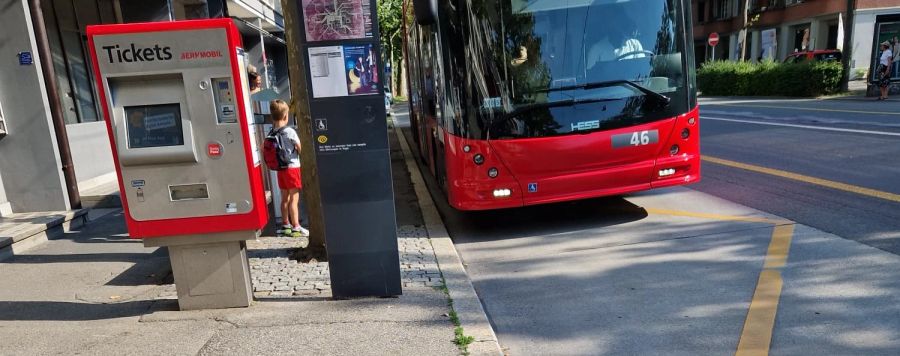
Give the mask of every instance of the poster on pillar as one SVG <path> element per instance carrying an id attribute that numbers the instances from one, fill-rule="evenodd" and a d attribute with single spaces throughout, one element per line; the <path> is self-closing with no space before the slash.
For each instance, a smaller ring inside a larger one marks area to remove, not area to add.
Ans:
<path id="1" fill-rule="evenodd" d="M 378 85 L 380 80 L 377 62 L 372 43 L 362 45 L 344 46 L 343 51 L 347 73 L 347 82 L 348 90 L 350 95 L 371 95 L 380 93 Z"/>
<path id="2" fill-rule="evenodd" d="M 373 37 L 373 30 L 371 10 L 372 0 L 301 0 L 301 6 L 303 14 L 307 42 L 313 42 L 335 40 L 366 39 Z"/>

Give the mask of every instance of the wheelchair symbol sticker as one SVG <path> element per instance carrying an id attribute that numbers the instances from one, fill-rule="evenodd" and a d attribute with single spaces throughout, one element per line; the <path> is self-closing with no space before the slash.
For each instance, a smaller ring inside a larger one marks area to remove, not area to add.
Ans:
<path id="1" fill-rule="evenodd" d="M 538 184 L 536 183 L 529 183 L 528 186 L 528 192 L 530 193 L 534 193 L 538 191 Z"/>

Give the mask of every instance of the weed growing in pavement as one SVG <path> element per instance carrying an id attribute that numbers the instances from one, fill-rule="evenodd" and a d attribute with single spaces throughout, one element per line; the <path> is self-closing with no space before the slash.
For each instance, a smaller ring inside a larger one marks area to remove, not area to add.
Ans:
<path id="1" fill-rule="evenodd" d="M 453 342 L 457 345 L 463 355 L 469 355 L 468 349 L 468 345 L 474 342 L 475 337 L 465 335 L 462 327 L 460 323 L 458 315 L 455 310 L 453 300 L 449 294 L 449 290 L 446 285 L 446 281 L 442 279 L 442 285 L 437 288 L 447 296 L 448 306 L 450 308 L 449 317 L 455 328 L 454 330 L 455 338 Z"/>
<path id="2" fill-rule="evenodd" d="M 454 343 L 460 348 L 464 355 L 468 355 L 467 346 L 475 341 L 473 336 L 468 336 L 464 335 L 463 327 L 457 326 L 454 331 L 455 333 L 455 338 Z"/>

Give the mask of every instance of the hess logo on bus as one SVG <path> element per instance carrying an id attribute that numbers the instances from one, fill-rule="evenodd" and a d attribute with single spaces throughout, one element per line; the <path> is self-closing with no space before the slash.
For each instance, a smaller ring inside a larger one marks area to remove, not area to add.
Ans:
<path id="1" fill-rule="evenodd" d="M 591 121 L 584 121 L 571 124 L 571 131 L 576 131 L 596 129 L 600 127 L 600 120 L 593 120 Z"/>

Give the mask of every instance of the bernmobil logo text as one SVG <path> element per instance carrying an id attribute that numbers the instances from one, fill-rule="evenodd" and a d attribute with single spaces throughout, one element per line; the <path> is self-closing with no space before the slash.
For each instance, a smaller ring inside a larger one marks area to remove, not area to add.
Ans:
<path id="1" fill-rule="evenodd" d="M 223 57 L 221 51 L 215 50 L 211 50 L 207 51 L 191 51 L 185 52 L 181 54 L 181 59 L 184 60 L 198 59 L 207 58 L 219 58 Z"/>
<path id="2" fill-rule="evenodd" d="M 174 57 L 171 52 L 171 47 L 162 47 L 158 44 L 151 47 L 139 47 L 132 43 L 124 48 L 119 45 L 105 46 L 101 47 L 106 51 L 109 63 L 120 63 L 125 62 L 129 63 L 136 62 L 151 62 L 159 60 L 170 60 Z"/>

